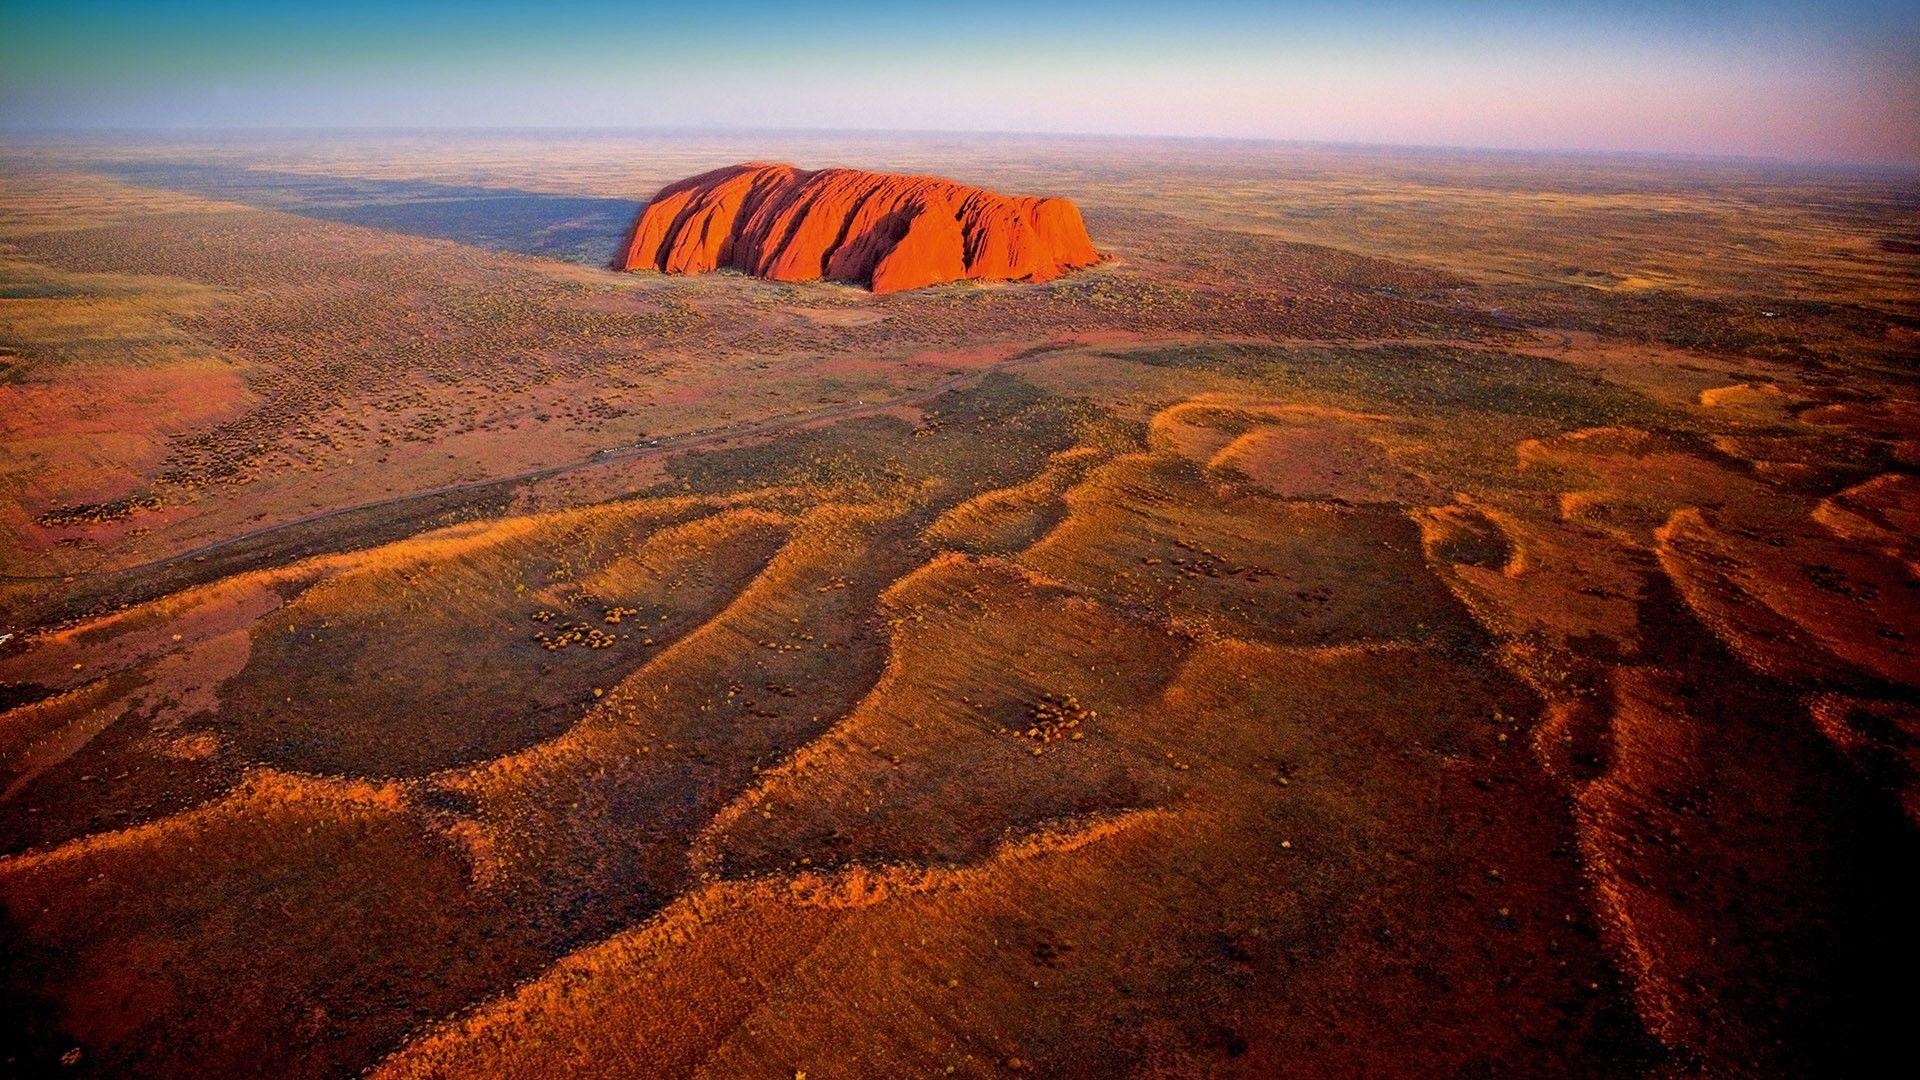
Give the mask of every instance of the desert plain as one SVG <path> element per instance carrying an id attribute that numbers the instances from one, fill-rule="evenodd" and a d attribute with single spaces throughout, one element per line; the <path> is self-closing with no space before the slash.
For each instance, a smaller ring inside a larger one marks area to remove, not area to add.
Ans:
<path id="1" fill-rule="evenodd" d="M 1920 186 L 1913 172 L 1662 157 L 1445 152 L 1179 140 L 903 135 L 501 133 L 13 138 L 0 147 L 0 1040 L 9 1072 L 105 1077 L 1706 1076 L 1854 1075 L 1903 1046 L 1920 901 Z M 762 159 L 914 172 L 1075 201 L 1105 262 L 1043 283 L 958 283 L 877 295 L 850 284 L 615 272 L 610 264 L 654 191 L 707 169 Z"/>

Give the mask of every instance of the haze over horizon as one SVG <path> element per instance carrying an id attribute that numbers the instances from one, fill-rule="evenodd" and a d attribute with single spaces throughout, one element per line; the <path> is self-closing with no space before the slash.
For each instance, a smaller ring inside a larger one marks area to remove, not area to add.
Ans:
<path id="1" fill-rule="evenodd" d="M 205 0 L 174 3 L 86 3 L 0 9 L 0 128 L 463 127 L 756 127 L 1205 136 L 1525 149 L 1616 150 L 1920 164 L 1920 12 L 1912 5 L 1859 0 L 1818 3 L 1619 4 L 1601 13 L 1524 0 L 1466 5 L 1400 0 L 1355 13 L 1338 4 L 1201 0 L 1175 11 L 1140 3 L 1020 5 L 992 0 L 965 8 L 846 1 L 799 10 L 761 0 L 722 0 L 699 7 L 572 0 L 552 5 L 410 3 L 309 6 Z"/>

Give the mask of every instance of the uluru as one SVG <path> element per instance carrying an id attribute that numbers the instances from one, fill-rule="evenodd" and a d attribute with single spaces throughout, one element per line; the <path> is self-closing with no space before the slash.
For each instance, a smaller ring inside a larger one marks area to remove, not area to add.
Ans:
<path id="1" fill-rule="evenodd" d="M 618 268 L 690 274 L 728 268 L 779 281 L 837 280 L 866 285 L 875 293 L 888 293 L 959 280 L 1043 282 L 1100 261 L 1076 204 L 1065 198 L 1004 195 L 943 178 L 836 168 L 808 171 L 789 164 L 755 162 L 720 168 L 667 185 L 639 214 Z"/>

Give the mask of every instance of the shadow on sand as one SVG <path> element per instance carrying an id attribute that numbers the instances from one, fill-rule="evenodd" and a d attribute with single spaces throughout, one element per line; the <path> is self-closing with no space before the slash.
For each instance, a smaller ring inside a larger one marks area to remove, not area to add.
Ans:
<path id="1" fill-rule="evenodd" d="M 305 216 L 405 234 L 451 240 L 479 247 L 605 267 L 612 262 L 642 204 L 628 200 L 571 196 L 401 180 L 341 178 L 220 166 L 160 163 L 131 163 L 100 166 L 97 170 L 126 181 Z"/>

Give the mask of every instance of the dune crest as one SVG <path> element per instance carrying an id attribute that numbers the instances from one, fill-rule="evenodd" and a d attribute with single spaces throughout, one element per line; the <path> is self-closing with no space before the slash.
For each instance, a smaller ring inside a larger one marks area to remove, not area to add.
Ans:
<path id="1" fill-rule="evenodd" d="M 713 170 L 663 188 L 640 214 L 618 268 L 688 274 L 730 268 L 781 281 L 832 279 L 866 284 L 878 294 L 964 279 L 1042 282 L 1100 261 L 1075 204 L 1063 198 L 1006 196 L 941 178 L 835 168 L 807 172 L 786 164 L 749 163 Z"/>

